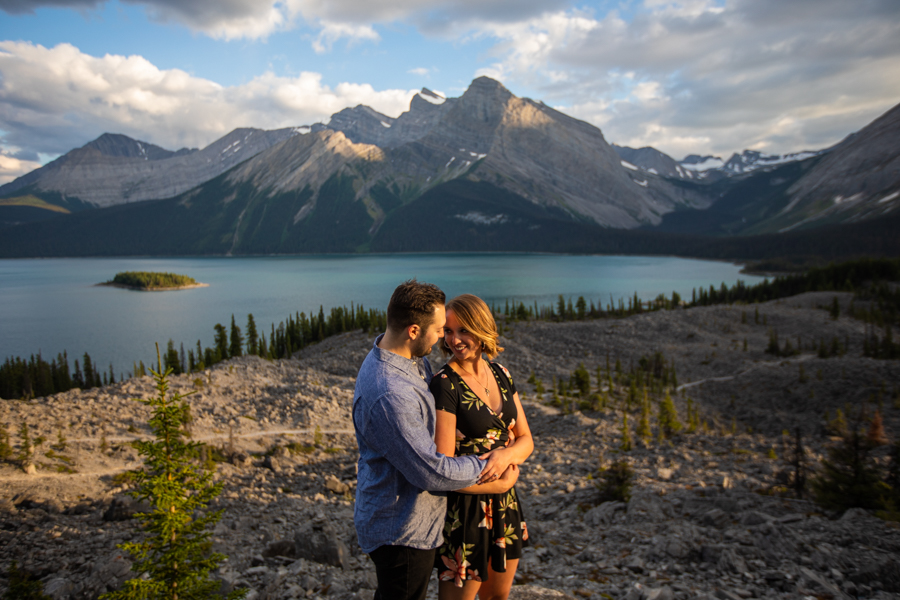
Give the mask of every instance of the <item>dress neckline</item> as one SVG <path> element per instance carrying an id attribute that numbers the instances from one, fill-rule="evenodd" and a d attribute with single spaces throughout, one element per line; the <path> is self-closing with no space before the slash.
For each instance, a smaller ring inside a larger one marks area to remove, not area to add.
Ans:
<path id="1" fill-rule="evenodd" d="M 507 402 L 507 398 L 497 374 L 494 368 L 494 363 L 490 361 L 486 361 L 497 385 L 499 394 L 501 400 L 500 404 L 499 411 L 495 411 L 488 403 L 485 399 L 480 396 L 449 363 L 446 364 L 445 368 L 450 370 L 457 378 L 461 384 L 465 386 L 471 393 L 473 393 L 492 415 L 502 420 L 501 416 L 503 412 L 504 406 Z"/>

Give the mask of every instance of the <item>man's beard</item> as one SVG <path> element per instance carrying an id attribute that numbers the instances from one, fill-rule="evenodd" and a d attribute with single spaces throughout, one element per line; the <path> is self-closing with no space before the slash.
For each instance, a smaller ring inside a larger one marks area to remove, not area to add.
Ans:
<path id="1" fill-rule="evenodd" d="M 411 353 L 414 357 L 422 357 L 426 356 L 432 352 L 432 345 L 427 345 L 426 347 L 426 342 L 424 338 L 420 338 L 415 340 L 410 349 Z"/>

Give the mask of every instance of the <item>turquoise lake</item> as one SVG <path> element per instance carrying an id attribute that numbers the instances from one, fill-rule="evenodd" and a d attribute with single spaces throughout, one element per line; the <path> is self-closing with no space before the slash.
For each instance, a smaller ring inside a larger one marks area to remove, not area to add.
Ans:
<path id="1" fill-rule="evenodd" d="M 602 305 L 637 293 L 644 301 L 676 291 L 689 300 L 693 288 L 735 284 L 740 279 L 751 285 L 763 278 L 739 273 L 741 267 L 731 263 L 664 257 L 521 254 L 420 254 L 412 255 L 349 255 L 215 258 L 100 258 L 0 260 L 0 359 L 41 353 L 48 360 L 65 350 L 71 365 L 87 351 L 96 365 L 106 371 L 111 362 L 117 377 L 130 372 L 134 361 L 155 362 L 154 342 L 163 348 L 170 339 L 191 349 L 199 339 L 205 348 L 212 344 L 216 322 L 230 327 L 232 314 L 243 331 L 249 313 L 253 314 L 259 330 L 267 332 L 291 314 L 353 304 L 384 309 L 396 284 L 413 277 L 439 285 L 449 297 L 470 292 L 501 306 L 507 299 L 554 306 L 560 293 L 576 301 L 579 296 Z M 210 287 L 166 292 L 140 292 L 94 285 L 111 279 L 120 271 L 160 271 L 188 275 Z"/>

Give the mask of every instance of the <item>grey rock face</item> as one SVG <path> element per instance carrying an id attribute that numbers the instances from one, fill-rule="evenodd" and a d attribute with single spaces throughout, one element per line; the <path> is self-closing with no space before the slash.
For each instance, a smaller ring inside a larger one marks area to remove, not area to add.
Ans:
<path id="1" fill-rule="evenodd" d="M 135 513 L 149 511 L 153 508 L 145 502 L 139 502 L 132 498 L 127 496 L 123 496 L 113 499 L 108 509 L 104 512 L 102 517 L 104 521 L 124 521 L 132 519 Z"/>
<path id="2" fill-rule="evenodd" d="M 900 137 L 900 105 L 897 105 L 863 129 L 849 137 L 832 149 L 790 188 L 791 201 L 779 217 L 786 227 L 798 226 L 811 222 L 845 222 L 878 216 L 900 205 L 900 153 L 897 142 Z"/>
<path id="3" fill-rule="evenodd" d="M 350 553 L 344 542 L 340 540 L 335 529 L 329 522 L 314 522 L 306 525 L 295 535 L 296 556 L 302 558 L 324 564 L 345 568 L 348 564 Z"/>
<path id="4" fill-rule="evenodd" d="M 367 106 L 359 105 L 353 108 L 346 108 L 331 116 L 327 128 L 336 131 L 340 131 L 351 141 L 355 143 L 371 144 L 383 146 L 386 135 L 385 129 L 390 129 L 395 120 Z"/>
<path id="5" fill-rule="evenodd" d="M 74 595 L 75 587 L 68 579 L 56 577 L 46 582 L 43 587 L 43 592 L 48 596 L 54 600 L 66 600 Z"/>

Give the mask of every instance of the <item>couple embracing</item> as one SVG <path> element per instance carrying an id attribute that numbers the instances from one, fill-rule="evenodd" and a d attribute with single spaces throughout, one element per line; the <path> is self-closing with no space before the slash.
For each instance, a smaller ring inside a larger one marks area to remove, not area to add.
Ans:
<path id="1" fill-rule="evenodd" d="M 436 286 L 411 280 L 397 286 L 387 308 L 387 331 L 378 337 L 358 373 L 353 405 L 353 418 L 360 454 L 354 519 L 360 545 L 375 564 L 378 586 L 374 600 L 424 600 L 432 569 L 438 569 L 440 599 L 504 600 L 508 595 L 528 532 L 515 488 L 520 466 L 532 452 L 534 443 L 512 378 L 505 368 L 482 357 L 493 359 L 499 352 L 497 327 L 489 308 L 480 298 L 466 294 L 447 302 L 444 293 Z M 426 357 L 436 342 L 449 361 L 434 375 Z"/>

